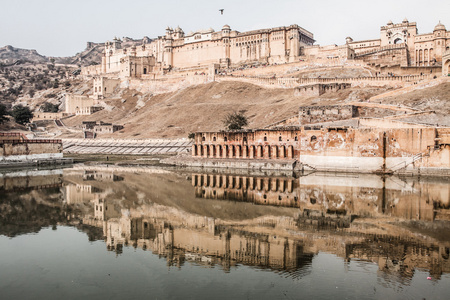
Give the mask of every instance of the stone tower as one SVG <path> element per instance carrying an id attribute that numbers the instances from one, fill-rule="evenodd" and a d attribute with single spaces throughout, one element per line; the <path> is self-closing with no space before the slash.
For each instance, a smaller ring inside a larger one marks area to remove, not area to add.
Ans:
<path id="1" fill-rule="evenodd" d="M 289 62 L 293 62 L 296 60 L 300 53 L 300 43 L 299 41 L 300 37 L 299 26 L 297 25 L 290 25 L 288 29 L 287 35 L 289 46 Z"/>
<path id="2" fill-rule="evenodd" d="M 439 21 L 439 22 L 435 27 L 433 31 L 434 41 L 434 49 L 435 49 L 434 53 L 429 56 L 432 56 L 431 59 L 436 59 L 437 62 L 441 62 L 441 59 L 446 49 L 446 29 L 444 25 Z"/>
<path id="3" fill-rule="evenodd" d="M 169 27 L 167 27 L 166 32 L 164 49 L 165 55 L 164 60 L 166 68 L 171 68 L 173 64 L 173 29 Z"/>
<path id="4" fill-rule="evenodd" d="M 224 25 L 222 29 L 222 36 L 223 50 L 222 57 L 220 61 L 221 66 L 226 68 L 229 66 L 230 54 L 230 34 L 231 30 L 229 25 Z"/>

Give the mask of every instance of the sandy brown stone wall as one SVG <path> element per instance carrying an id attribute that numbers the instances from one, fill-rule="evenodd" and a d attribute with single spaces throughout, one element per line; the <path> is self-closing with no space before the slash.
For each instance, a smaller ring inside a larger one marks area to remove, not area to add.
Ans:
<path id="1" fill-rule="evenodd" d="M 45 142 L 39 143 L 41 142 L 24 142 L 22 143 L 4 143 L 2 146 L 2 156 L 10 156 L 27 155 L 31 155 L 53 153 L 62 153 L 62 143 L 60 142 L 45 143 Z"/>

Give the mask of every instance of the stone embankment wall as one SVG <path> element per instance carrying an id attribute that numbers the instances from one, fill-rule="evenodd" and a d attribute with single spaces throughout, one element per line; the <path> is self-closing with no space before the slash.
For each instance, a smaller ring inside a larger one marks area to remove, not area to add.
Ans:
<path id="1" fill-rule="evenodd" d="M 47 160 L 61 158 L 63 157 L 62 150 L 62 144 L 61 140 L 42 140 L 38 139 L 32 140 L 0 140 L 0 161 L 18 161 Z"/>
<path id="2" fill-rule="evenodd" d="M 93 140 L 79 139 L 63 139 L 63 153 L 93 154 L 136 155 L 168 154 L 173 154 L 187 152 L 191 150 L 192 141 L 187 139 L 170 140 L 158 139 L 136 140 L 114 139 L 97 139 Z"/>
<path id="3" fill-rule="evenodd" d="M 306 167 L 315 170 L 357 172 L 394 172 L 407 169 L 411 169 L 419 165 L 423 168 L 438 168 L 450 169 L 449 151 L 444 141 L 440 144 L 436 145 L 436 139 L 445 128 L 436 128 L 416 125 L 406 128 L 382 128 L 368 127 L 364 128 L 336 127 L 325 128 L 317 127 L 306 127 L 294 129 L 272 129 L 249 131 L 196 133 L 195 143 L 192 147 L 192 156 L 197 158 L 199 166 L 206 157 L 202 165 L 214 167 L 220 167 L 221 158 L 226 165 L 230 165 L 229 161 L 235 161 L 237 165 L 251 161 L 264 163 L 268 161 L 297 160 Z M 396 121 L 389 121 L 390 127 L 396 126 Z"/>
<path id="4" fill-rule="evenodd" d="M 9 172 L 5 174 L 0 174 L 0 190 L 2 189 L 6 191 L 11 190 L 23 189 L 32 188 L 41 188 L 58 187 L 62 185 L 63 178 L 62 175 L 63 173 L 61 169 L 57 169 L 55 170 L 26 170 L 15 172 Z"/>

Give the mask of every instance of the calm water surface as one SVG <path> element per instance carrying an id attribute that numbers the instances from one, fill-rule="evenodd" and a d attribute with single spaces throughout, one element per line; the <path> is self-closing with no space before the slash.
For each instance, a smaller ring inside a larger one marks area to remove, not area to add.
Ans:
<path id="1" fill-rule="evenodd" d="M 171 171 L 160 169 L 141 169 L 94 167 L 77 167 L 63 170 L 17 172 L 0 175 L 0 299 L 135 299 L 312 299 L 448 299 L 450 292 L 450 210 L 450 183 L 445 179 L 382 177 L 372 175 L 292 174 L 247 174 L 239 173 Z"/>

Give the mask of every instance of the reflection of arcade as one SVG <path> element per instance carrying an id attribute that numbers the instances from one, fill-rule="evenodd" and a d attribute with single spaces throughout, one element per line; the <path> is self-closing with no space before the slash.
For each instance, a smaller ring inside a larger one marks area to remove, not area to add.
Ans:
<path id="1" fill-rule="evenodd" d="M 85 171 L 84 175 L 83 176 L 83 180 L 88 181 L 92 180 L 97 181 L 111 182 L 122 181 L 124 180 L 124 178 L 115 174 L 111 172 L 103 172 L 89 171 Z"/>
<path id="2" fill-rule="evenodd" d="M 401 282 L 409 282 L 417 267 L 428 270 L 433 277 L 438 279 L 441 274 L 450 272 L 449 256 L 450 240 L 446 235 L 450 227 L 448 221 L 449 184 L 438 180 L 386 178 L 369 175 L 350 175 L 330 176 L 314 174 L 297 178 L 213 174 L 192 174 L 191 181 L 195 195 L 202 200 L 194 205 L 205 205 L 205 214 L 187 211 L 179 206 L 181 202 L 171 202 L 161 198 L 174 196 L 138 187 L 134 190 L 138 195 L 136 202 L 130 202 L 123 198 L 123 190 L 135 177 L 124 174 L 121 182 L 96 183 L 92 181 L 91 196 L 85 199 L 93 206 L 83 217 L 83 223 L 102 228 L 108 250 L 121 253 L 126 245 L 151 251 L 166 258 L 168 265 L 181 267 L 187 262 L 208 266 L 216 265 L 226 270 L 237 264 L 241 264 L 283 272 L 292 277 L 300 277 L 311 270 L 312 258 L 320 252 L 332 253 L 346 261 L 361 259 L 377 263 L 379 267 L 379 277 L 392 277 Z M 264 214 L 257 214 L 247 218 L 243 213 L 238 219 L 231 216 L 236 210 L 252 208 L 264 210 Z M 165 174 L 162 181 L 150 175 L 155 185 L 170 180 L 170 175 Z M 109 189 L 109 195 L 100 193 L 95 188 Z M 188 183 L 185 190 L 180 188 L 179 193 L 189 191 Z M 261 206 L 251 206 L 240 202 L 254 203 Z M 79 191 L 87 192 L 89 188 L 79 187 Z M 431 222 L 438 219 L 445 221 Z M 223 211 L 216 215 L 218 209 Z"/>
<path id="3" fill-rule="evenodd" d="M 298 196 L 294 190 L 295 179 L 291 178 L 279 178 L 239 176 L 210 174 L 192 174 L 192 184 L 195 188 L 196 197 L 208 199 L 221 199 L 237 201 L 250 202 L 257 204 L 264 204 L 291 207 L 299 207 Z"/>
<path id="4" fill-rule="evenodd" d="M 409 220 L 422 220 L 449 219 L 448 209 L 450 200 L 450 191 L 447 183 L 420 181 L 414 181 L 410 182 L 393 177 L 387 179 L 372 175 L 348 175 L 341 177 L 334 177 L 315 174 L 301 177 L 298 179 L 282 177 L 259 177 L 213 174 L 192 174 L 192 184 L 195 188 L 195 195 L 199 198 L 249 202 L 260 205 L 267 205 L 299 208 L 305 217 L 317 218 L 318 214 L 341 219 L 345 216 L 350 216 L 343 221 L 347 223 L 351 218 L 351 214 L 363 217 L 389 216 L 398 217 Z"/>

